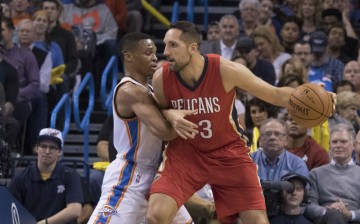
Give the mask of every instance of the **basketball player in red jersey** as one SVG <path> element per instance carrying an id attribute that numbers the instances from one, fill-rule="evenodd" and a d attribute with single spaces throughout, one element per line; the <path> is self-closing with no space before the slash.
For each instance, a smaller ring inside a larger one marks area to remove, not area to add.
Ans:
<path id="1" fill-rule="evenodd" d="M 243 65 L 229 61 L 217 55 L 202 55 L 199 51 L 202 33 L 192 23 L 185 21 L 179 21 L 171 25 L 164 38 L 165 47 L 164 54 L 168 60 L 154 75 L 153 82 L 156 100 L 162 108 L 185 109 L 198 110 L 197 114 L 186 117 L 188 121 L 180 117 L 164 115 L 171 121 L 179 136 L 183 136 L 193 129 L 187 124 L 197 125 L 199 133 L 192 138 L 185 140 L 180 138 L 170 141 L 164 154 L 164 161 L 151 187 L 147 219 L 148 224 L 169 224 L 180 206 L 208 182 L 211 186 L 213 191 L 218 219 L 223 223 L 235 223 L 239 217 L 244 224 L 264 224 L 268 222 L 262 189 L 257 174 L 256 166 L 250 157 L 246 138 L 243 134 L 243 130 L 237 122 L 237 116 L 234 105 L 236 86 L 261 99 L 278 106 L 285 107 L 293 89 L 288 87 L 277 88 L 268 84 L 253 74 Z"/>

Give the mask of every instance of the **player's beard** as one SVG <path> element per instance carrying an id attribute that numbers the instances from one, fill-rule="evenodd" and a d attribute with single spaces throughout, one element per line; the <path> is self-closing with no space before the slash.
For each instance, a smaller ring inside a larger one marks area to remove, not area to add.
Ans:
<path id="1" fill-rule="evenodd" d="M 182 70 L 191 63 L 192 56 L 190 54 L 189 59 L 186 63 L 182 64 L 184 65 L 178 65 L 176 62 L 174 66 L 170 66 L 170 70 L 174 72 L 180 72 Z"/>

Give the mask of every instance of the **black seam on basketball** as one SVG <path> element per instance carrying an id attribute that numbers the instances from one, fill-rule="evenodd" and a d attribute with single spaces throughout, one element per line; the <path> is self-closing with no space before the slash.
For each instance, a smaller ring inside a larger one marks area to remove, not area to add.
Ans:
<path id="1" fill-rule="evenodd" d="M 307 85 L 305 86 L 310 89 L 317 95 L 319 99 L 321 99 L 320 103 L 321 101 L 323 108 L 324 111 L 325 109 L 323 101 L 322 103 L 322 98 L 318 95 L 316 91 Z M 319 112 L 317 112 L 328 118 L 329 118 L 331 117 L 327 115 Z M 330 95 L 331 94 L 327 93 L 328 97 L 330 96 Z M 330 97 L 330 101 L 329 102 L 332 102 L 331 97 Z M 331 104 L 333 103 L 329 103 Z"/>
<path id="2" fill-rule="evenodd" d="M 319 114 L 320 116 L 314 119 L 306 119 L 302 118 L 300 119 L 309 120 L 314 120 L 320 118 L 322 116 L 324 116 L 322 113 L 314 109 L 305 103 L 303 102 L 298 98 L 291 93 L 291 96 L 298 100 L 298 101 L 302 103 L 306 106 Z"/>

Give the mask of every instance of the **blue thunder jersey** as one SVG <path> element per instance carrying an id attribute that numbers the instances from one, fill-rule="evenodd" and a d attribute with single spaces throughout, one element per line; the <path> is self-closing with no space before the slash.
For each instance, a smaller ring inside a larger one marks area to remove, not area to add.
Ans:
<path id="1" fill-rule="evenodd" d="M 113 100 L 114 128 L 114 145 L 117 151 L 117 157 L 121 159 L 125 159 L 131 163 L 135 163 L 139 165 L 149 167 L 158 168 L 161 156 L 162 146 L 162 140 L 152 134 L 145 125 L 138 117 L 128 118 L 124 118 L 120 116 L 116 110 L 116 102 L 115 98 L 120 87 L 123 83 L 129 82 L 149 92 L 150 95 L 153 94 L 152 88 L 149 84 L 148 88 L 144 86 L 130 77 L 124 77 L 119 84 L 115 87 Z"/>

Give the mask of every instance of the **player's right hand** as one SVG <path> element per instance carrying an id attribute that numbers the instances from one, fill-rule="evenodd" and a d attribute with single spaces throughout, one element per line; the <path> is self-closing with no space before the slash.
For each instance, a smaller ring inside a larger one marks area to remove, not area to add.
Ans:
<path id="1" fill-rule="evenodd" d="M 192 140 L 195 136 L 195 135 L 199 133 L 198 129 L 197 131 L 198 125 L 184 118 L 185 116 L 192 115 L 197 113 L 197 110 L 187 110 L 167 109 L 169 110 L 164 110 L 162 111 L 167 120 L 171 123 L 175 131 L 181 138 L 186 139 L 191 138 Z"/>

